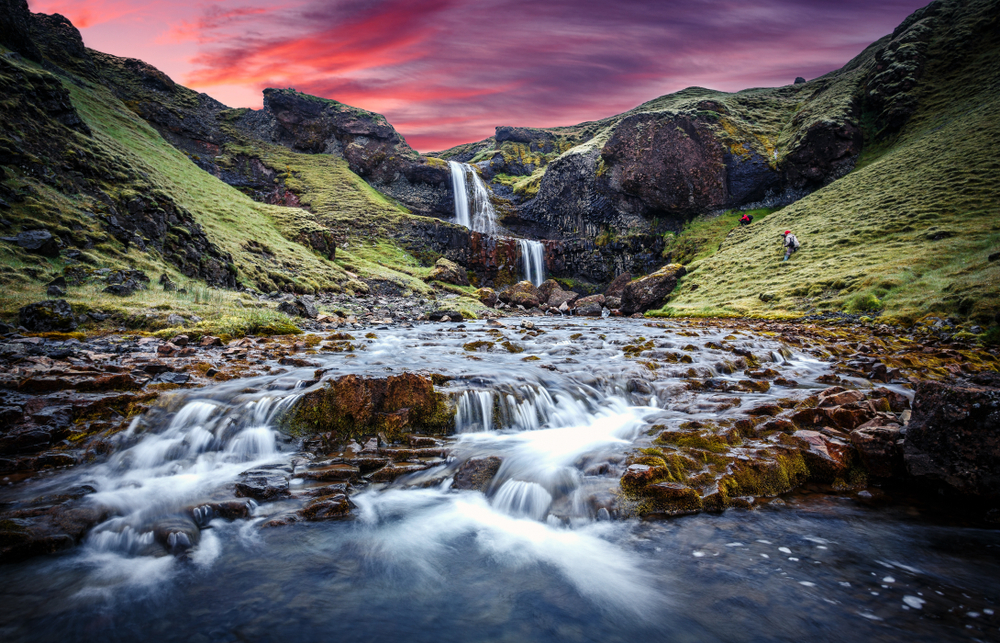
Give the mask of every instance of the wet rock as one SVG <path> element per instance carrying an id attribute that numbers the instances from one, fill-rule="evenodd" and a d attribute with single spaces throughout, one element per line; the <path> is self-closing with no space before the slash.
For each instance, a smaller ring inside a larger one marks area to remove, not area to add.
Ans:
<path id="1" fill-rule="evenodd" d="M 384 432 L 390 441 L 399 439 L 405 430 L 422 430 L 437 434 L 446 430 L 452 425 L 452 415 L 443 396 L 435 391 L 431 378 L 409 373 L 384 378 L 367 378 L 352 374 L 327 380 L 323 387 L 305 394 L 288 415 L 287 425 L 292 432 L 298 434 L 331 433 L 338 441 Z"/>
<path id="2" fill-rule="evenodd" d="M 153 526 L 154 540 L 170 553 L 174 555 L 181 555 L 197 545 L 200 541 L 200 530 L 191 515 L 179 515 L 164 518 L 157 521 Z"/>
<path id="3" fill-rule="evenodd" d="M 898 444 L 901 437 L 901 427 L 897 424 L 882 424 L 882 418 L 878 418 L 863 425 L 850 433 L 850 442 L 855 448 L 865 468 L 871 476 L 882 478 L 889 478 L 902 476 L 905 472 L 905 464 L 903 458 L 902 447 Z"/>
<path id="4" fill-rule="evenodd" d="M 347 481 L 360 479 L 360 467 L 349 464 L 331 462 L 327 461 L 310 466 L 307 470 L 300 472 L 298 475 L 306 479 L 327 482 Z"/>
<path id="5" fill-rule="evenodd" d="M 365 476 L 368 479 L 374 482 L 391 482 L 405 475 L 425 470 L 430 468 L 431 464 L 404 462 L 394 463 Z"/>
<path id="6" fill-rule="evenodd" d="M 509 305 L 514 306 L 520 305 L 528 309 L 538 307 L 540 303 L 540 299 L 538 290 L 530 281 L 521 281 L 510 288 L 502 292 L 499 296 L 500 300 Z"/>
<path id="7" fill-rule="evenodd" d="M 206 526 L 213 520 L 218 518 L 231 521 L 239 519 L 248 519 L 251 515 L 256 505 L 250 500 L 232 500 L 234 501 L 215 502 L 207 503 L 192 507 L 187 511 L 197 525 L 202 528 Z"/>
<path id="8" fill-rule="evenodd" d="M 435 280 L 460 286 L 469 286 L 469 282 L 467 272 L 463 267 L 458 264 L 441 256 L 436 262 L 428 276 L 428 281 Z"/>
<path id="9" fill-rule="evenodd" d="M 835 390 L 840 388 L 836 387 L 820 393 L 817 405 L 820 407 L 833 407 L 860 401 L 865 399 L 865 395 L 861 391 L 853 390 Z M 836 391 L 830 394 L 826 392 L 830 390 Z"/>
<path id="10" fill-rule="evenodd" d="M 217 347 L 223 345 L 222 341 L 219 337 L 209 336 L 206 335 L 201 338 L 199 345 L 204 348 L 211 347 Z"/>
<path id="11" fill-rule="evenodd" d="M 677 482 L 659 482 L 648 485 L 644 490 L 644 494 L 651 506 L 652 511 L 656 513 L 663 513 L 669 515 L 681 515 L 700 512 L 703 506 L 701 496 L 696 490 Z"/>
<path id="12" fill-rule="evenodd" d="M 101 508 L 77 502 L 68 502 L 49 507 L 30 508 L 12 511 L 0 516 L 0 562 L 5 563 L 21 561 L 31 557 L 55 553 L 71 548 L 79 542 L 91 528 L 107 518 L 107 511 Z"/>
<path id="13" fill-rule="evenodd" d="M 259 501 L 270 501 L 289 495 L 289 475 L 281 470 L 260 468 L 244 472 L 235 485 L 236 495 L 240 497 L 252 498 Z"/>
<path id="14" fill-rule="evenodd" d="M 485 493 L 494 477 L 502 464 L 502 459 L 496 456 L 472 458 L 463 463 L 454 476 L 453 488 L 475 490 Z"/>
<path id="15" fill-rule="evenodd" d="M 317 310 L 313 303 L 303 298 L 298 298 L 293 301 L 282 302 L 278 307 L 278 311 L 282 312 L 290 316 L 294 316 L 311 319 L 315 319 L 318 315 Z"/>
<path id="16" fill-rule="evenodd" d="M 548 306 L 556 308 L 564 312 L 574 306 L 580 297 L 578 293 L 571 291 L 565 291 L 560 289 L 551 291 L 548 300 Z"/>
<path id="17" fill-rule="evenodd" d="M 831 437 L 816 431 L 800 430 L 793 433 L 793 438 L 799 443 L 802 454 L 813 478 L 823 481 L 832 481 L 846 476 L 850 467 L 852 455 L 852 450 L 849 444 L 840 439 Z"/>
<path id="18" fill-rule="evenodd" d="M 911 475 L 941 484 L 954 491 L 962 494 L 1000 498 L 1000 388 L 980 385 L 961 385 L 936 382 L 921 382 L 916 389 L 911 418 L 907 428 L 904 450 L 904 457 L 907 469 Z"/>
<path id="19" fill-rule="evenodd" d="M 18 323 L 29 331 L 36 332 L 70 332 L 77 328 L 77 322 L 70 306 L 65 300 L 58 299 L 30 304 L 20 309 Z"/>
<path id="20" fill-rule="evenodd" d="M 51 258 L 58 257 L 60 244 L 57 238 L 46 230 L 33 230 L 20 232 L 16 237 L 4 237 L 3 240 L 14 243 L 19 247 L 29 252 Z"/>
<path id="21" fill-rule="evenodd" d="M 685 267 L 679 264 L 670 264 L 649 275 L 633 281 L 626 285 L 621 296 L 621 309 L 624 314 L 629 315 L 646 312 L 648 310 L 662 307 L 675 287 L 679 278 L 683 277 L 686 273 Z"/>
<path id="22" fill-rule="evenodd" d="M 307 520 L 314 521 L 328 520 L 342 517 L 349 514 L 354 505 L 345 494 L 339 493 L 319 498 L 309 503 L 299 514 Z"/>

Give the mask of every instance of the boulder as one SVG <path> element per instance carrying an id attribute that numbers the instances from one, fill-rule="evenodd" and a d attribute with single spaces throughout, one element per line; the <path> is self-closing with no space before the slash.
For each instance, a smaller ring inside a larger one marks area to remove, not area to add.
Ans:
<path id="1" fill-rule="evenodd" d="M 466 286 L 470 284 L 466 270 L 458 264 L 441 256 L 436 262 L 428 277 L 428 280 L 436 280 L 455 285 Z"/>
<path id="2" fill-rule="evenodd" d="M 903 454 L 907 470 L 913 476 L 941 484 L 960 494 L 981 496 L 1000 497 L 1000 388 L 973 384 L 967 385 L 949 384 L 938 382 L 921 382 L 915 392 L 911 419 L 907 427 Z"/>
<path id="3" fill-rule="evenodd" d="M 606 298 L 621 298 L 627 285 L 632 281 L 632 274 L 627 272 L 619 275 L 613 280 L 604 293 Z"/>
<path id="4" fill-rule="evenodd" d="M 604 301 L 605 299 L 603 294 L 597 294 L 578 299 L 575 304 L 575 314 L 583 316 L 591 316 L 598 317 L 602 315 Z"/>
<path id="5" fill-rule="evenodd" d="M 273 469 L 262 467 L 244 472 L 235 485 L 236 496 L 251 498 L 260 501 L 270 501 L 289 495 L 289 474 L 281 469 Z"/>
<path id="6" fill-rule="evenodd" d="M 65 300 L 57 299 L 27 305 L 19 310 L 19 324 L 28 330 L 34 332 L 68 332 L 73 330 L 78 326 L 70 306 Z"/>
<path id="7" fill-rule="evenodd" d="M 452 425 L 453 415 L 442 395 L 435 391 L 431 378 L 409 373 L 384 378 L 364 377 L 353 374 L 327 380 L 324 386 L 303 395 L 287 417 L 286 428 L 295 435 L 328 433 L 331 441 L 338 442 L 381 433 L 390 440 L 401 438 L 404 431 L 420 430 L 436 433 L 445 432 Z"/>
<path id="8" fill-rule="evenodd" d="M 480 302 L 485 306 L 492 308 L 496 306 L 498 299 L 497 293 L 492 288 L 481 288 L 476 291 L 476 295 Z"/>
<path id="9" fill-rule="evenodd" d="M 54 258 L 59 255 L 59 240 L 49 232 L 45 230 L 32 230 L 20 232 L 16 237 L 4 237 L 2 240 L 14 243 L 19 247 L 29 252 L 47 257 Z"/>
<path id="10" fill-rule="evenodd" d="M 296 300 L 283 302 L 278 307 L 278 311 L 282 312 L 290 316 L 294 316 L 311 319 L 315 319 L 319 313 L 313 303 L 303 298 L 294 299 Z"/>
<path id="11" fill-rule="evenodd" d="M 799 445 L 800 450 L 813 478 L 825 481 L 831 481 L 846 476 L 851 463 L 852 451 L 851 446 L 842 440 L 824 434 L 817 431 L 799 430 L 794 433 L 793 437 Z"/>
<path id="12" fill-rule="evenodd" d="M 497 456 L 471 458 L 463 463 L 454 476 L 453 488 L 460 489 L 477 490 L 485 493 L 503 461 Z"/>
<path id="13" fill-rule="evenodd" d="M 538 287 L 539 297 L 540 303 L 544 304 L 548 302 L 553 292 L 562 290 L 560 284 L 553 279 L 548 279 Z"/>
<path id="14" fill-rule="evenodd" d="M 464 318 L 462 312 L 455 310 L 439 310 L 428 313 L 428 319 L 432 321 L 450 321 L 454 322 L 463 321 Z"/>
<path id="15" fill-rule="evenodd" d="M 354 505 L 344 493 L 338 493 L 327 496 L 318 498 L 307 505 L 300 513 L 306 520 L 314 521 L 327 520 L 341 517 L 349 514 Z"/>
<path id="16" fill-rule="evenodd" d="M 177 290 L 177 286 L 170 278 L 166 273 L 162 273 L 159 278 L 159 283 L 162 287 L 164 291 L 171 292 Z"/>
<path id="17" fill-rule="evenodd" d="M 571 291 L 555 290 L 550 293 L 548 300 L 548 306 L 562 310 L 565 305 L 567 309 L 570 308 L 576 303 L 580 296 L 578 293 Z"/>
<path id="18" fill-rule="evenodd" d="M 631 282 L 624 287 L 621 300 L 621 309 L 624 314 L 630 315 L 661 307 L 666 303 L 668 297 L 677 285 L 677 281 L 686 274 L 685 266 L 678 264 L 669 264 L 651 274 Z"/>
<path id="19" fill-rule="evenodd" d="M 901 428 L 898 424 L 884 423 L 884 418 L 876 418 L 851 432 L 850 439 L 867 471 L 874 477 L 883 478 L 897 477 L 905 473 L 902 449 L 899 442 L 902 437 Z"/>
<path id="20" fill-rule="evenodd" d="M 512 306 L 520 305 L 527 309 L 535 308 L 539 306 L 540 302 L 539 290 L 530 281 L 521 281 L 500 294 L 499 298 L 505 303 Z"/>

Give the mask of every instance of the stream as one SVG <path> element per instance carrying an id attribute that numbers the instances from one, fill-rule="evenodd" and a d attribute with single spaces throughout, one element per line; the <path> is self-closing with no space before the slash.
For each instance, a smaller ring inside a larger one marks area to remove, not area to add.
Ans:
<path id="1" fill-rule="evenodd" d="M 175 392 L 117 436 L 117 450 L 104 459 L 1 489 L 0 502 L 12 503 L 87 487 L 86 501 L 108 512 L 78 547 L 63 554 L 0 567 L 0 637 L 5 641 L 137 640 L 232 641 L 308 640 L 515 641 L 773 641 L 829 640 L 920 641 L 1000 640 L 1000 532 L 950 523 L 918 505 L 873 503 L 857 493 L 794 492 L 755 508 L 658 520 L 635 520 L 615 494 L 630 451 L 651 443 L 651 427 L 741 415 L 747 408 L 782 398 L 803 398 L 827 387 L 817 379 L 831 372 L 827 363 L 771 337 L 671 323 L 653 326 L 622 319 L 533 318 L 527 329 L 514 320 L 374 328 L 353 353 L 315 353 L 309 366 Z M 256 467 L 292 468 L 301 458 L 301 443 L 277 431 L 284 413 L 325 378 L 351 374 L 381 377 L 407 372 L 434 373 L 449 379 L 437 389 L 455 400 L 455 434 L 445 441 L 447 457 L 427 457 L 424 470 L 350 493 L 355 507 L 348 518 L 265 528 L 266 522 L 295 508 L 320 483 L 292 475 L 290 499 L 250 504 L 250 517 L 224 521 L 207 509 L 207 503 L 231 500 L 240 473 Z M 739 380 L 725 365 L 731 354 L 713 347 L 724 341 L 753 353 L 793 384 L 762 393 L 689 390 L 684 381 L 693 376 Z M 503 459 L 486 493 L 452 488 L 454 474 L 470 457 Z M 688 359 L 651 369 L 648 362 L 627 358 L 623 347 L 651 341 L 656 350 L 684 352 Z M 191 506 L 199 523 L 192 542 L 180 542 L 170 527 Z"/>

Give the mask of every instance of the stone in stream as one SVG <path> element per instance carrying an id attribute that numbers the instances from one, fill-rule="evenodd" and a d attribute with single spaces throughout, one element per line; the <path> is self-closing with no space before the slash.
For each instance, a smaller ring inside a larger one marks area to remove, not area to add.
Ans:
<path id="1" fill-rule="evenodd" d="M 555 290 L 550 293 L 548 300 L 548 306 L 563 310 L 568 310 L 576 303 L 580 296 L 578 293 L 571 291 Z"/>
<path id="2" fill-rule="evenodd" d="M 0 513 L 0 563 L 16 562 L 35 556 L 54 553 L 74 547 L 92 527 L 107 519 L 109 513 L 105 509 L 70 498 L 69 502 L 48 506 L 43 505 Z"/>
<path id="3" fill-rule="evenodd" d="M 540 304 L 546 304 L 548 303 L 553 292 L 561 291 L 561 285 L 553 279 L 548 279 L 541 284 L 537 289 Z"/>
<path id="4" fill-rule="evenodd" d="M 235 485 L 236 496 L 251 498 L 260 501 L 270 501 L 289 495 L 289 473 L 277 468 L 262 467 L 244 472 Z"/>
<path id="5" fill-rule="evenodd" d="M 245 519 L 250 517 L 256 505 L 252 500 L 232 500 L 234 501 L 212 502 L 199 505 L 189 508 L 187 512 L 198 526 L 203 528 L 214 519 L 219 518 L 230 521 L 240 519 Z"/>
<path id="6" fill-rule="evenodd" d="M 582 316 L 601 317 L 605 298 L 603 294 L 597 294 L 578 299 L 575 303 L 575 314 Z"/>
<path id="7" fill-rule="evenodd" d="M 182 555 L 195 546 L 200 542 L 200 529 L 191 515 L 178 515 L 162 518 L 153 525 L 154 540 L 159 544 L 169 553 L 175 555 Z"/>
<path id="8" fill-rule="evenodd" d="M 490 288 L 481 288 L 476 291 L 476 296 L 483 305 L 489 308 L 494 308 L 498 301 L 498 297 L 495 291 Z"/>
<path id="9" fill-rule="evenodd" d="M 330 495 L 318 498 L 312 501 L 298 513 L 305 519 L 311 521 L 327 520 L 342 517 L 349 514 L 354 505 L 346 495 L 342 493 L 337 493 Z"/>
<path id="10" fill-rule="evenodd" d="M 896 478 L 905 475 L 905 467 L 902 448 L 900 441 L 902 437 L 900 424 L 888 423 L 881 416 L 859 427 L 850 433 L 850 439 L 868 473 L 876 478 Z"/>
<path id="11" fill-rule="evenodd" d="M 515 306 L 520 305 L 527 309 L 535 308 L 539 306 L 540 300 L 538 289 L 529 281 L 521 281 L 499 294 L 500 300 L 511 306 Z"/>
<path id="12" fill-rule="evenodd" d="M 502 459 L 496 456 L 472 458 L 463 463 L 455 474 L 452 488 L 466 490 L 475 490 L 485 493 L 494 477 L 502 464 Z"/>
<path id="13" fill-rule="evenodd" d="M 325 441 L 342 443 L 352 438 L 382 433 L 391 441 L 399 440 L 405 431 L 419 430 L 434 433 L 443 433 L 453 425 L 453 414 L 443 395 L 435 391 L 431 377 L 408 373 L 384 378 L 368 378 L 352 374 L 326 380 L 323 387 L 304 394 L 287 416 L 286 426 L 294 435 L 326 434 Z"/>
<path id="14" fill-rule="evenodd" d="M 621 297 L 621 310 L 626 315 L 631 315 L 662 307 L 676 286 L 678 280 L 686 274 L 686 268 L 679 264 L 669 264 L 651 274 L 631 282 L 624 287 Z"/>
<path id="15" fill-rule="evenodd" d="M 619 302 L 621 301 L 625 288 L 632 280 L 632 275 L 628 271 L 615 277 L 604 293 L 605 298 L 615 298 Z"/>
<path id="16" fill-rule="evenodd" d="M 952 384 L 937 382 L 921 382 L 915 392 L 912 415 L 905 434 L 904 457 L 907 469 L 915 477 L 943 485 L 950 490 L 966 495 L 1000 499 L 1000 387 L 976 384 Z"/>

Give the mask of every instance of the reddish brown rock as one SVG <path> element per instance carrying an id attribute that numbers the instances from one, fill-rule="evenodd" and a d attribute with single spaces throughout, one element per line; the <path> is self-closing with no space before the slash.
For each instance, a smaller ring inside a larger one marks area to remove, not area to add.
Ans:
<path id="1" fill-rule="evenodd" d="M 460 286 L 469 286 L 469 282 L 467 272 L 463 267 L 458 264 L 441 256 L 437 261 L 428 276 L 428 280 L 435 280 Z"/>
<path id="2" fill-rule="evenodd" d="M 850 440 L 859 455 L 861 461 L 870 475 L 881 478 L 899 477 L 905 473 L 905 466 L 903 458 L 902 447 L 898 444 L 902 437 L 899 424 L 884 424 L 884 418 L 879 417 L 859 427 L 850 434 Z"/>
<path id="3" fill-rule="evenodd" d="M 462 464 L 454 477 L 453 489 L 468 489 L 486 492 L 490 483 L 502 464 L 501 458 L 494 456 L 473 458 Z"/>
<path id="4" fill-rule="evenodd" d="M 793 433 L 793 438 L 797 440 L 806 463 L 813 478 L 823 481 L 832 481 L 838 478 L 844 478 L 850 467 L 852 455 L 852 450 L 849 444 L 840 439 L 828 436 L 816 431 L 800 430 Z"/>

